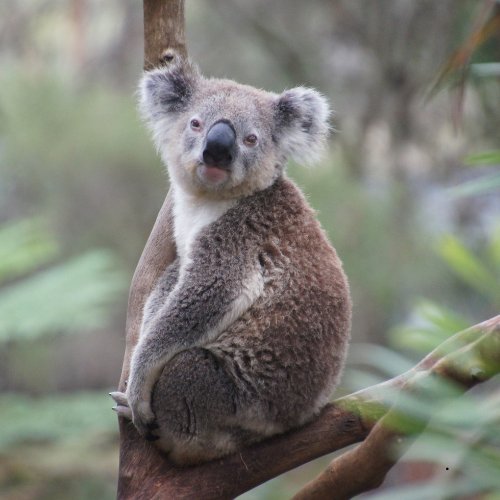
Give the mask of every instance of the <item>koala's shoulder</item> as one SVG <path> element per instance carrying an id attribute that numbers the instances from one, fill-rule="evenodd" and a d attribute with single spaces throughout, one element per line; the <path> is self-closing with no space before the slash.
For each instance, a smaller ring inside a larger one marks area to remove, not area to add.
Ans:
<path id="1" fill-rule="evenodd" d="M 215 233 L 224 234 L 233 234 L 236 239 L 247 238 L 249 233 L 257 243 L 264 245 L 273 240 L 292 240 L 299 236 L 303 239 L 308 236 L 324 238 L 323 232 L 315 216 L 315 212 L 309 205 L 303 194 L 293 181 L 283 174 L 269 187 L 239 200 L 238 204 L 225 215 L 214 229 Z"/>

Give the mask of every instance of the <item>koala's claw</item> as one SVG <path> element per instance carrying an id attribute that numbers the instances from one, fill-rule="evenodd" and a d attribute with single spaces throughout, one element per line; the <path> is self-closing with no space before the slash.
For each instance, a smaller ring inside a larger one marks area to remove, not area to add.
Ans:
<path id="1" fill-rule="evenodd" d="M 140 434 L 149 441 L 153 441 L 159 439 L 153 432 L 160 428 L 156 421 L 156 417 L 151 408 L 149 402 L 143 400 L 136 402 L 129 400 L 126 394 L 119 392 L 114 392 L 110 394 L 119 405 L 113 409 L 120 415 L 131 419 Z"/>
<path id="2" fill-rule="evenodd" d="M 154 441 L 160 438 L 152 433 L 159 428 L 159 426 L 156 422 L 156 417 L 152 411 L 149 402 L 143 401 L 136 402 L 135 405 L 133 400 L 129 401 L 128 396 L 122 392 L 117 391 L 109 393 L 109 394 L 118 405 L 112 408 L 119 415 L 117 416 L 132 420 L 139 433 L 149 441 Z"/>
<path id="3" fill-rule="evenodd" d="M 117 391 L 113 392 L 108 393 L 114 400 L 117 404 L 117 405 L 126 406 L 128 407 L 129 405 L 128 399 L 125 393 Z"/>
<path id="4" fill-rule="evenodd" d="M 133 420 L 133 416 L 132 411 L 129 405 L 127 396 L 123 393 L 117 391 L 109 393 L 109 394 L 114 400 L 118 405 L 112 408 L 116 412 L 119 417 L 125 418 L 129 420 Z"/>
<path id="5" fill-rule="evenodd" d="M 128 407 L 123 406 L 119 405 L 121 406 L 116 406 L 111 408 L 117 413 L 119 417 L 125 418 L 129 420 L 132 420 L 133 418 L 131 409 Z"/>

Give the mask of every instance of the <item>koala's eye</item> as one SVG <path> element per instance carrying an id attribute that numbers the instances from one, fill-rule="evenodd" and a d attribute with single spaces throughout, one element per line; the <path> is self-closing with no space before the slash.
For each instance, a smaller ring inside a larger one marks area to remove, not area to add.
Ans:
<path id="1" fill-rule="evenodd" d="M 257 139 L 256 135 L 252 134 L 251 134 L 244 139 L 244 143 L 248 146 L 253 146 L 257 144 Z"/>
<path id="2" fill-rule="evenodd" d="M 196 119 L 192 119 L 190 123 L 191 129 L 195 131 L 200 131 L 202 127 L 200 121 Z"/>

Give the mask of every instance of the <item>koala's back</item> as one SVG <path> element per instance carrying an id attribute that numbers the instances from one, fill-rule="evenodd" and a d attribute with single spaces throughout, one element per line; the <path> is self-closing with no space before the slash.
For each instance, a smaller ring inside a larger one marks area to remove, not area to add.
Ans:
<path id="1" fill-rule="evenodd" d="M 215 244 L 230 255 L 246 247 L 248 259 L 261 266 L 264 279 L 263 292 L 253 305 L 214 341 L 205 347 L 216 357 L 236 387 L 237 411 L 235 419 L 241 427 L 265 435 L 286 431 L 307 421 L 325 404 L 338 381 L 343 367 L 349 338 L 351 309 L 348 285 L 339 259 L 302 194 L 292 181 L 283 176 L 270 187 L 240 201 L 238 205 L 205 230 L 197 243 L 206 247 Z M 225 235 L 223 242 L 220 235 Z"/>

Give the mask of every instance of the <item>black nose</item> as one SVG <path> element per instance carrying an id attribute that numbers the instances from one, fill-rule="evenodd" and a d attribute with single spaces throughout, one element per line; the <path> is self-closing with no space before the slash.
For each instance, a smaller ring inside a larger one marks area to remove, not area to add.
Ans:
<path id="1" fill-rule="evenodd" d="M 205 164 L 211 166 L 216 165 L 222 168 L 227 168 L 233 160 L 235 145 L 236 135 L 233 128 L 228 123 L 222 122 L 218 122 L 212 126 L 207 135 L 205 147 L 203 154 L 203 159 Z"/>

